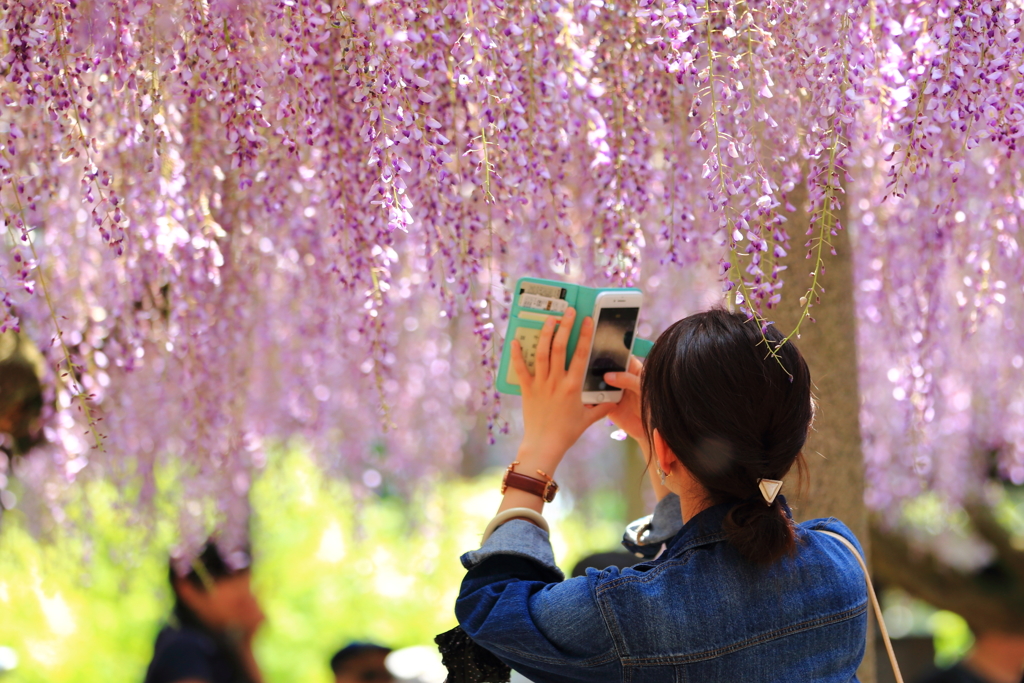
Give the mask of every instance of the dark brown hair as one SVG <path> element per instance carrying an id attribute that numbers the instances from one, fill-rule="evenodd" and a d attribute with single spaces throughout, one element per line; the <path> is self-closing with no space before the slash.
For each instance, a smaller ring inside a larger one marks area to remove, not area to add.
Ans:
<path id="1" fill-rule="evenodd" d="M 707 489 L 711 504 L 734 503 L 723 525 L 730 543 L 748 560 L 757 564 L 769 564 L 795 549 L 794 526 L 778 499 L 769 507 L 760 493 L 758 478 L 782 480 L 799 457 L 813 417 L 810 377 L 806 363 L 792 341 L 779 346 L 784 338 L 772 324 L 761 330 L 755 321 L 743 315 L 716 309 L 692 315 L 673 324 L 661 335 L 648 356 L 642 376 L 643 421 L 649 438 L 656 429 L 682 464 Z M 773 357 L 769 345 L 777 350 Z"/>

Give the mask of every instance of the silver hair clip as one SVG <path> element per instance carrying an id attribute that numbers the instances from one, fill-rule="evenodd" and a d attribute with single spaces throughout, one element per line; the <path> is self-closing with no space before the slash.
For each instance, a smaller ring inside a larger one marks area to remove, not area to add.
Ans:
<path id="1" fill-rule="evenodd" d="M 783 484 L 782 480 L 761 479 L 757 480 L 760 491 L 766 502 L 769 506 L 773 503 L 779 492 Z"/>

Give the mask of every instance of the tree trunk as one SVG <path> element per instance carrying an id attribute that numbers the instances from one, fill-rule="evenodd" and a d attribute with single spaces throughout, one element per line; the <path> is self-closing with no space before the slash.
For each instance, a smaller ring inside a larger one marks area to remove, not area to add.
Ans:
<path id="1" fill-rule="evenodd" d="M 796 472 L 791 472 L 783 489 L 799 521 L 822 517 L 836 517 L 850 528 L 868 552 L 868 519 L 864 503 L 864 469 L 859 422 L 859 404 L 852 247 L 848 230 L 844 229 L 831 239 L 837 255 L 833 256 L 825 249 L 823 273 L 818 280 L 827 291 L 810 311 L 815 323 L 805 319 L 800 329 L 800 337 L 794 340 L 809 366 L 817 408 L 811 433 L 803 451 L 808 467 L 808 481 L 798 489 Z M 805 234 L 809 225 L 806 186 L 799 186 L 788 197 L 797 210 L 789 216 L 790 253 L 782 261 L 787 265 L 785 291 L 781 306 L 768 316 L 785 335 L 797 324 L 801 309 L 799 299 L 807 287 L 814 260 L 806 259 Z M 863 683 L 875 682 L 874 651 L 869 637 L 868 649 L 858 676 Z M 838 215 L 845 226 L 848 214 L 844 204 Z"/>

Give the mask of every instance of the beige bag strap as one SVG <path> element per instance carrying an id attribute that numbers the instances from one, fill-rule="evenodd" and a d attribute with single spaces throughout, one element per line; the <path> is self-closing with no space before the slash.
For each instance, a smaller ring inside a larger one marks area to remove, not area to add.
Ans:
<path id="1" fill-rule="evenodd" d="M 885 644 L 889 659 L 891 663 L 897 683 L 904 683 L 884 621 L 882 614 L 871 580 L 870 575 L 863 559 L 855 546 L 844 537 L 836 533 L 818 529 L 817 531 L 837 539 L 852 552 L 862 569 L 866 580 L 867 592 L 877 619 L 878 625 Z"/>

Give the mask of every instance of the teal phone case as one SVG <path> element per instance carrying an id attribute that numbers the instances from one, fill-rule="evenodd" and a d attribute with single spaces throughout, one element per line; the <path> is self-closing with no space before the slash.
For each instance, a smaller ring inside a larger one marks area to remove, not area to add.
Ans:
<path id="1" fill-rule="evenodd" d="M 641 291 L 635 288 L 593 288 L 540 278 L 524 277 L 518 280 L 515 287 L 510 315 L 496 384 L 499 391 L 506 394 L 520 395 L 521 391 L 518 383 L 509 382 L 509 370 L 511 362 L 511 341 L 529 330 L 540 330 L 543 325 L 543 316 L 554 314 L 538 309 L 520 307 L 520 295 L 524 282 L 565 289 L 565 300 L 567 305 L 576 309 L 577 315 L 570 333 L 567 352 L 567 364 L 575 351 L 584 318 L 593 314 L 596 298 L 601 292 L 612 291 Z M 651 341 L 634 337 L 631 355 L 641 358 L 645 357 L 653 345 Z M 540 318 L 531 320 L 531 316 Z"/>

